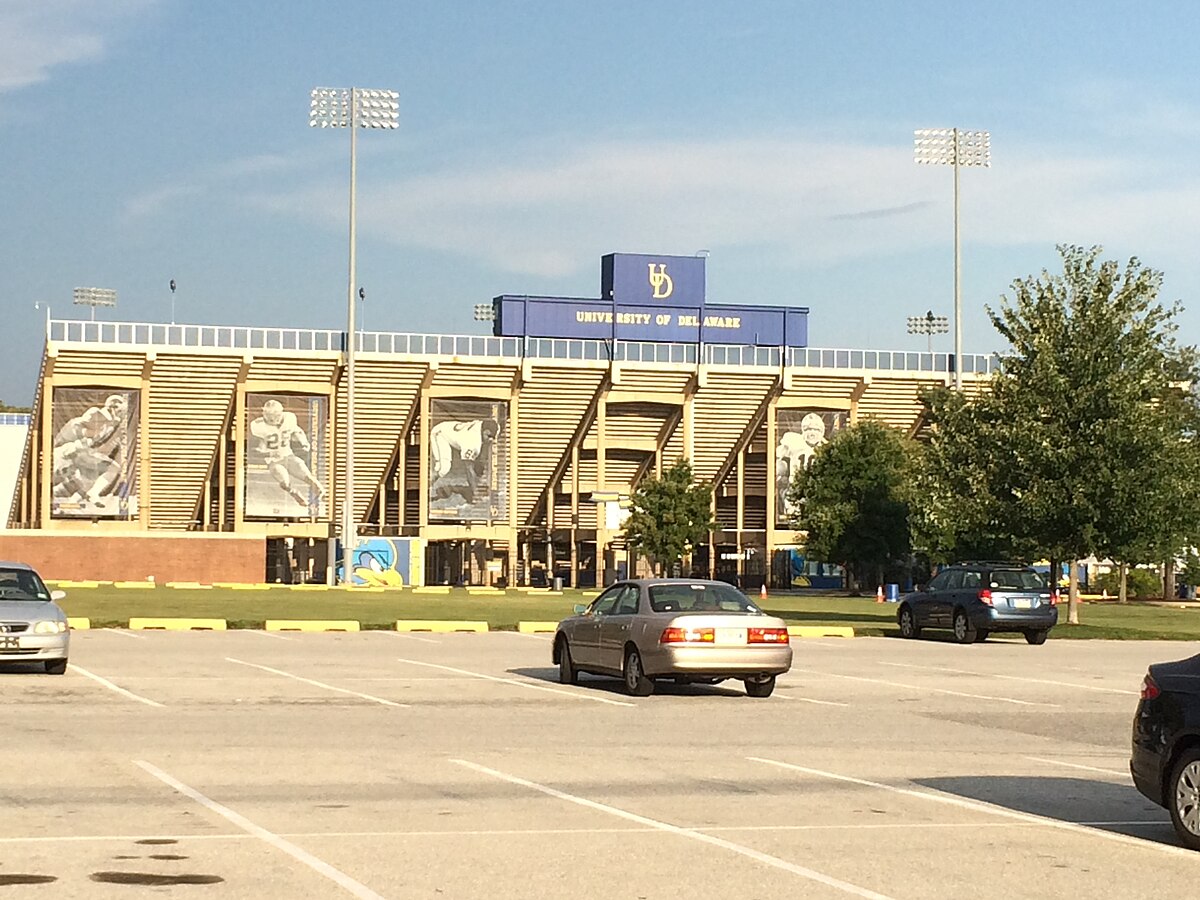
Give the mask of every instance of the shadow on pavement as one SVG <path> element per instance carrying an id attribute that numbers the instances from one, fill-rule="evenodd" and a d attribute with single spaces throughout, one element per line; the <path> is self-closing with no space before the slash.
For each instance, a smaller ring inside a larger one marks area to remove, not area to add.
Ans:
<path id="1" fill-rule="evenodd" d="M 655 686 L 655 695 L 672 696 L 744 696 L 740 681 L 730 680 L 719 685 L 689 684 L 680 685 L 670 681 L 658 680 Z M 622 681 L 615 677 L 594 676 L 587 673 L 580 673 L 578 686 L 627 697 Z M 558 667 L 520 667 L 506 670 L 511 674 L 523 676 L 558 685 Z"/>

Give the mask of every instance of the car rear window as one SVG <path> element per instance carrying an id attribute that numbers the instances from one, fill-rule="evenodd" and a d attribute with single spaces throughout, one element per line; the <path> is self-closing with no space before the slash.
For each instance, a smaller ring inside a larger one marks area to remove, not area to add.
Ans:
<path id="1" fill-rule="evenodd" d="M 49 593 L 42 581 L 34 572 L 26 569 L 6 569 L 0 569 L 0 601 L 24 600 L 33 601 L 44 601 L 49 600 Z"/>
<path id="2" fill-rule="evenodd" d="M 682 583 L 653 585 L 649 587 L 650 607 L 655 612 L 709 612 L 759 614 L 759 610 L 746 596 L 732 586 L 723 584 L 696 584 Z"/>
<path id="3" fill-rule="evenodd" d="M 992 589 L 1011 590 L 1042 590 L 1046 588 L 1046 583 L 1040 573 L 1032 570 L 992 570 L 991 575 L 991 585 Z"/>

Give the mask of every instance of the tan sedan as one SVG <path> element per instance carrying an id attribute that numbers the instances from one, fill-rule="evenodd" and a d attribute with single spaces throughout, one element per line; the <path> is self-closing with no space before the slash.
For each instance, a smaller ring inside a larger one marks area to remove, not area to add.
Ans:
<path id="1" fill-rule="evenodd" d="M 562 621 L 556 631 L 552 660 L 559 668 L 559 681 L 573 685 L 581 672 L 621 677 L 628 693 L 639 696 L 652 694 L 656 679 L 669 679 L 679 683 L 716 683 L 733 677 L 742 680 L 750 697 L 768 697 L 774 691 L 776 676 L 789 670 L 793 658 L 786 623 L 763 613 L 739 590 L 723 582 L 686 579 L 640 579 L 615 583 L 587 606 L 576 607 L 576 615 Z"/>

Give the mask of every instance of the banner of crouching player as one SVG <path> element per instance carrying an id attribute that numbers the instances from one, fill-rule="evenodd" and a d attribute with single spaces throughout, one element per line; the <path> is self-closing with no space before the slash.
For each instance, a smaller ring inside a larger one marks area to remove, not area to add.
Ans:
<path id="1" fill-rule="evenodd" d="M 56 388 L 53 393 L 52 424 L 53 434 L 51 516 L 55 517 L 116 518 L 125 519 L 137 517 L 138 503 L 140 392 L 105 388 Z"/>
<path id="2" fill-rule="evenodd" d="M 254 393 L 247 393 L 245 399 L 246 426 L 244 455 L 245 489 L 245 516 L 255 518 L 323 518 L 327 515 L 326 488 L 328 469 L 327 426 L 328 418 L 328 398 L 324 396 Z"/>
<path id="3" fill-rule="evenodd" d="M 429 521 L 494 521 L 506 519 L 508 514 L 508 491 L 507 402 L 435 399 L 430 400 L 429 453 Z"/>
<path id="4" fill-rule="evenodd" d="M 787 495 L 795 473 L 800 469 L 807 468 L 820 446 L 846 425 L 847 413 L 843 411 L 833 411 L 783 408 L 776 411 L 776 431 L 775 466 L 776 488 L 776 525 L 784 528 L 790 524 L 789 520 L 796 511 L 793 505 L 788 502 Z"/>

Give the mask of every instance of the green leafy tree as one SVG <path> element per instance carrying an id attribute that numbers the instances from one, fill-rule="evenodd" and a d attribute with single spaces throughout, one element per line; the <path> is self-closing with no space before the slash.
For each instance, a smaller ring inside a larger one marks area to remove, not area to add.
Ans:
<path id="1" fill-rule="evenodd" d="M 624 526 L 625 538 L 630 548 L 648 559 L 655 573 L 661 575 L 666 569 L 690 553 L 696 545 L 706 542 L 716 526 L 712 513 L 712 490 L 710 484 L 693 484 L 693 473 L 689 460 L 680 459 L 659 477 L 651 475 L 641 481 L 632 496 L 632 511 Z"/>
<path id="2" fill-rule="evenodd" d="M 852 591 L 869 578 L 880 584 L 888 567 L 907 559 L 911 549 L 908 494 L 912 461 L 911 444 L 896 431 L 879 421 L 868 420 L 843 429 L 819 449 L 808 468 L 797 471 L 787 493 L 790 507 L 797 510 L 790 523 L 800 532 L 808 555 L 840 564 L 847 570 Z"/>
<path id="3" fill-rule="evenodd" d="M 1187 387 L 1196 382 L 1196 350 L 1176 345 L 1174 321 L 1180 306 L 1165 307 L 1157 301 L 1162 275 L 1132 258 L 1125 266 L 1101 258 L 1101 248 L 1059 247 L 1064 271 L 1014 281 L 1012 297 L 1002 297 L 999 310 L 987 309 L 993 325 L 1010 346 L 987 390 L 972 398 L 936 390 L 925 398 L 934 429 L 923 478 L 930 495 L 922 502 L 919 535 L 945 554 L 967 556 L 991 549 L 1008 551 L 996 555 L 1074 560 L 1094 554 L 1127 562 L 1160 559 L 1195 541 L 1200 522 L 1195 496 L 1197 444 L 1193 439 L 1197 403 Z M 1073 583 L 1067 619 L 1078 622 L 1077 591 Z"/>

